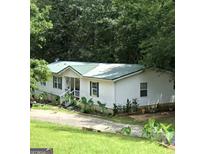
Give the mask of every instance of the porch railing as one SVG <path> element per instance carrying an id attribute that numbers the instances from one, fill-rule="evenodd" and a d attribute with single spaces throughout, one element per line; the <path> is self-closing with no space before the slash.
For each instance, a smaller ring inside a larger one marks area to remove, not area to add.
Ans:
<path id="1" fill-rule="evenodd" d="M 78 90 L 73 90 L 71 91 L 70 89 L 66 89 L 65 92 L 64 92 L 59 96 L 62 97 L 66 95 L 64 94 L 68 94 L 66 93 L 71 94 L 78 98 L 80 97 L 80 91 Z"/>

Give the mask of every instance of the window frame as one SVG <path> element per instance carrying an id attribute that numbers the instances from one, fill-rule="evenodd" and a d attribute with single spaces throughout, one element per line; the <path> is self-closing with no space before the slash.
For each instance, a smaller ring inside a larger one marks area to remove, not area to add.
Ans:
<path id="1" fill-rule="evenodd" d="M 94 96 L 99 97 L 99 82 L 91 82 L 91 88 L 90 86 L 91 90 L 91 96 Z"/>
<path id="2" fill-rule="evenodd" d="M 40 82 L 41 86 L 46 86 L 46 82 Z"/>
<path id="3" fill-rule="evenodd" d="M 53 76 L 53 88 L 57 89 L 61 89 L 62 91 L 62 77 L 59 77 Z"/>
<path id="4" fill-rule="evenodd" d="M 141 82 L 140 85 L 140 97 L 147 97 L 148 95 L 148 83 L 146 82 Z M 142 84 L 145 84 L 147 86 L 142 86 Z M 144 92 L 145 92 L 145 93 L 144 94 Z"/>

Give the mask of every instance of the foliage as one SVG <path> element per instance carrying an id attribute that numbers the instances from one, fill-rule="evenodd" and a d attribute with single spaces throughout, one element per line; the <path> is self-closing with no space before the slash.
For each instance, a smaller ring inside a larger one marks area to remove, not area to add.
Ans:
<path id="1" fill-rule="evenodd" d="M 81 97 L 80 101 L 83 105 L 82 109 L 81 107 L 81 112 L 86 113 L 91 113 L 93 111 L 93 107 L 94 103 L 92 99 L 92 98 L 88 100 L 87 99 L 86 97 Z"/>
<path id="2" fill-rule="evenodd" d="M 172 144 L 172 143 L 174 136 L 174 129 L 171 124 L 165 124 L 157 122 L 155 119 L 149 119 L 147 123 L 144 125 L 143 132 L 143 136 L 150 139 L 155 140 L 157 140 L 165 143 L 166 144 Z"/>
<path id="3" fill-rule="evenodd" d="M 99 101 L 97 101 L 97 103 L 101 109 L 101 111 L 104 115 L 105 112 L 106 106 L 106 104 L 104 104 Z"/>
<path id="4" fill-rule="evenodd" d="M 132 102 L 132 112 L 137 112 L 138 110 L 139 105 L 137 101 L 137 99 L 133 99 Z"/>
<path id="5" fill-rule="evenodd" d="M 165 125 L 167 124 L 160 123 L 160 130 L 163 135 L 164 135 L 165 139 L 164 143 L 172 144 L 173 139 L 175 134 L 174 129 L 171 124 Z"/>
<path id="6" fill-rule="evenodd" d="M 68 106 L 72 106 L 76 107 L 77 105 L 77 101 L 75 97 L 71 94 L 67 94 L 69 93 L 65 94 L 64 99 L 64 103 L 66 103 L 70 105 Z M 64 104 L 64 105 L 65 105 L 66 104 Z"/>
<path id="7" fill-rule="evenodd" d="M 31 14 L 30 24 L 31 46 L 31 56 L 36 58 L 38 56 L 34 54 L 40 49 L 44 47 L 43 46 L 46 42 L 45 33 L 48 33 L 46 32 L 54 26 L 49 18 L 49 11 L 51 10 L 51 6 L 50 5 L 40 6 L 39 8 L 39 0 L 31 0 L 30 10 Z"/>
<path id="8" fill-rule="evenodd" d="M 175 47 L 174 43 L 175 39 L 175 33 L 174 8 L 175 2 L 172 0 L 140 0 L 136 1 L 132 0 L 93 0 L 89 1 L 77 0 L 62 1 L 36 0 L 31 0 L 31 57 L 44 58 L 51 63 L 57 57 L 63 60 L 87 61 L 100 62 L 108 62 L 131 63 L 141 63 L 151 67 L 161 68 L 167 70 L 174 71 L 175 65 Z"/>
<path id="9" fill-rule="evenodd" d="M 129 127 L 125 127 L 121 129 L 120 133 L 124 135 L 130 135 L 131 133 L 131 127 L 127 126 Z"/>
<path id="10" fill-rule="evenodd" d="M 148 22 L 145 26 L 151 30 L 152 32 L 147 31 L 146 34 L 146 38 L 141 41 L 140 48 L 142 49 L 143 59 L 142 63 L 149 67 L 151 66 L 152 67 L 165 69 L 174 72 L 175 64 L 175 16 L 174 18 L 175 14 L 174 8 L 175 2 L 172 0 L 163 1 L 159 1 L 157 0 L 156 3 L 151 3 L 151 6 L 147 8 L 148 10 L 146 11 L 152 12 L 152 15 L 148 16 L 144 16 L 146 17 L 142 20 L 146 20 Z"/>
<path id="11" fill-rule="evenodd" d="M 40 82 L 45 82 L 50 78 L 51 74 L 51 73 L 48 67 L 47 66 L 48 63 L 44 60 L 32 59 L 30 61 L 30 91 L 32 92 L 37 89 L 37 83 Z"/>
<path id="12" fill-rule="evenodd" d="M 126 112 L 129 113 L 131 112 L 131 107 L 132 109 L 131 103 L 132 102 L 128 99 L 127 98 L 126 108 Z"/>
<path id="13" fill-rule="evenodd" d="M 48 96 L 46 92 L 44 92 L 40 94 L 40 100 L 47 100 L 48 98 Z"/>
<path id="14" fill-rule="evenodd" d="M 113 115 L 114 115 L 118 114 L 118 107 L 114 102 L 113 107 Z"/>
<path id="15" fill-rule="evenodd" d="M 115 115 L 119 113 L 128 113 L 128 114 L 132 112 L 132 113 L 136 113 L 138 110 L 139 105 L 137 101 L 137 99 L 133 99 L 132 101 L 128 99 L 127 98 L 127 102 L 126 105 L 118 105 L 114 104 L 113 107 L 113 111 L 114 115 Z"/>
<path id="16" fill-rule="evenodd" d="M 56 96 L 55 99 L 56 103 L 59 104 L 60 104 L 60 96 Z"/>
<path id="17" fill-rule="evenodd" d="M 160 123 L 158 122 L 154 119 L 149 119 L 147 123 L 144 125 L 143 132 L 143 136 L 147 138 L 154 139 L 158 139 L 159 137 L 160 127 Z"/>

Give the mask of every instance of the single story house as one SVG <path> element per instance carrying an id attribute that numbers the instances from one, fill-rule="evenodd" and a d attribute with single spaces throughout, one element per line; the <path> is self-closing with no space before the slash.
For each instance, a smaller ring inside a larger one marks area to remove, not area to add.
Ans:
<path id="1" fill-rule="evenodd" d="M 107 108 L 113 108 L 113 104 L 122 105 L 126 104 L 127 100 L 137 99 L 140 106 L 147 105 L 158 103 L 167 103 L 174 102 L 174 96 L 175 92 L 174 87 L 174 82 L 172 79 L 173 75 L 169 72 L 162 71 L 158 71 L 146 68 L 142 65 L 136 64 L 128 64 L 106 63 L 91 63 L 85 62 L 63 61 L 57 61 L 47 65 L 52 73 L 52 77 L 48 82 L 39 83 L 39 91 L 44 92 L 62 97 L 67 93 L 72 93 L 75 97 L 80 98 L 84 96 L 89 99 L 93 97 L 93 101 L 100 101 L 101 103 L 105 103 Z"/>

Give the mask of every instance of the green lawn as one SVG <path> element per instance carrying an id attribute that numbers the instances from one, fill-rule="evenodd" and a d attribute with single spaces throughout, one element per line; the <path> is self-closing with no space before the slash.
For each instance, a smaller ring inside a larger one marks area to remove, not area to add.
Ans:
<path id="1" fill-rule="evenodd" d="M 61 108 L 60 108 L 57 106 L 46 104 L 42 104 L 36 103 L 38 104 L 34 104 L 32 108 L 32 109 L 45 110 L 51 110 L 57 112 L 74 113 L 76 112 L 67 109 Z"/>
<path id="2" fill-rule="evenodd" d="M 108 133 L 100 133 L 87 131 L 79 129 L 66 126 L 49 123 L 31 120 L 31 124 L 30 126 L 31 130 L 30 139 L 30 148 L 54 148 L 54 154 L 173 154 L 174 152 L 173 150 L 164 148 L 165 147 L 160 146 L 156 143 L 151 141 L 139 138 L 119 135 Z"/>

